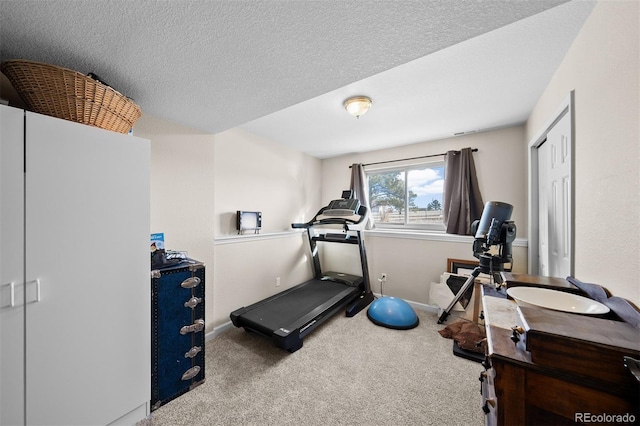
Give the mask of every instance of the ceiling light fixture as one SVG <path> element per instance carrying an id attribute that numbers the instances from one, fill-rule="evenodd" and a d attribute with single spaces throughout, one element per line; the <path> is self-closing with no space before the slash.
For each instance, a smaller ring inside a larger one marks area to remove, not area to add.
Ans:
<path id="1" fill-rule="evenodd" d="M 363 96 L 355 96 L 348 99 L 344 101 L 344 106 L 347 111 L 353 116 L 357 118 L 369 111 L 372 105 L 372 101 L 369 97 Z"/>

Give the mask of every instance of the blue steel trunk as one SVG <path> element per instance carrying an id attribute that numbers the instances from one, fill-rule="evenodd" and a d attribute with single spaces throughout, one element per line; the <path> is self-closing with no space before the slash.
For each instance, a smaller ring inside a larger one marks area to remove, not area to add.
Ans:
<path id="1" fill-rule="evenodd" d="M 152 271 L 152 369 L 151 410 L 154 410 L 204 382 L 205 376 L 205 333 L 204 329 L 205 313 L 205 265 L 196 261 L 196 263 L 181 263 L 177 265 Z"/>

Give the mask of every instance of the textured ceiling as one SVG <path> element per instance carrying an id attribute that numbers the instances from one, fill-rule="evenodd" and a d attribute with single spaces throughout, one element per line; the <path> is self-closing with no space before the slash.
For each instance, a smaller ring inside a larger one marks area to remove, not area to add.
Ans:
<path id="1" fill-rule="evenodd" d="M 493 100 L 478 99 L 498 90 L 513 103 L 530 84 L 544 87 L 593 5 L 593 1 L 537 0 L 432 1 L 418 0 L 362 0 L 202 1 L 98 0 L 0 1 L 0 60 L 22 58 L 55 64 L 85 73 L 94 72 L 124 94 L 135 99 L 144 112 L 214 134 L 238 126 L 321 157 L 428 139 L 432 137 L 417 129 L 410 136 L 392 132 L 406 126 L 398 117 L 410 115 L 414 122 L 433 116 L 443 134 L 504 124 L 494 118 L 477 118 Z M 374 109 L 356 124 L 366 124 L 385 123 L 386 141 L 378 140 L 375 145 L 362 145 L 362 131 L 338 121 L 349 118 L 340 106 L 345 96 L 362 90 L 374 98 Z M 469 121 L 434 115 L 423 105 L 410 106 L 400 101 L 415 91 L 423 98 L 439 98 L 429 108 L 437 110 L 449 100 L 458 106 L 469 104 Z M 518 54 L 519 65 L 504 69 L 504 56 Z M 522 30 L 510 28 L 537 18 L 552 13 L 548 21 L 539 20 Z M 529 99 L 513 119 L 521 120 L 531 103 Z M 556 37 L 533 43 L 549 30 Z M 425 112 L 420 117 L 407 113 L 418 109 Z M 527 59 L 529 49 L 535 49 L 534 59 Z M 514 75 L 521 89 L 514 91 Z M 323 128 L 335 129 L 334 133 L 317 131 Z M 549 59 L 538 52 L 550 51 Z"/>
<path id="2" fill-rule="evenodd" d="M 276 140 L 320 158 L 324 158 L 452 137 L 457 134 L 477 132 L 520 124 L 525 122 L 563 58 L 593 6 L 593 2 L 580 1 L 568 3 L 441 50 L 245 124 L 242 128 L 267 138 Z M 343 101 L 353 95 L 366 95 L 372 98 L 374 104 L 369 112 L 358 119 L 351 117 L 342 107 Z"/>

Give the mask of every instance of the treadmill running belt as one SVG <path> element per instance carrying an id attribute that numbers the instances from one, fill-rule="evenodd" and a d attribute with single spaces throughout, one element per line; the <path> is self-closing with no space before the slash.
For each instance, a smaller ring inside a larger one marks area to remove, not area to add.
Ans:
<path id="1" fill-rule="evenodd" d="M 279 297 L 272 299 L 268 303 L 260 304 L 242 315 L 243 319 L 272 331 L 280 328 L 289 326 L 318 308 L 319 314 L 327 308 L 319 309 L 326 303 L 337 297 L 336 302 L 352 293 L 359 294 L 361 290 L 356 287 L 351 287 L 344 284 L 330 281 L 323 281 L 314 279 L 299 285 L 290 292 L 284 293 Z"/>

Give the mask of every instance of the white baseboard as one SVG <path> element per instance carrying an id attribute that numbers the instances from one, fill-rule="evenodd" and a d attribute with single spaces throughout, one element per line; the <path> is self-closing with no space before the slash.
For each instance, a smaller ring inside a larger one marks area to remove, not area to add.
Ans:
<path id="1" fill-rule="evenodd" d="M 439 313 L 440 308 L 439 307 L 426 304 L 409 300 L 403 299 L 404 300 L 413 308 L 417 310 L 425 311 L 435 313 Z M 374 295 L 378 298 L 382 297 L 382 295 L 378 293 L 374 293 Z"/>
<path id="2" fill-rule="evenodd" d="M 229 321 L 225 323 L 216 327 L 214 327 L 213 331 L 209 332 L 205 334 L 205 341 L 208 341 L 213 339 L 223 332 L 233 327 L 233 322 Z"/>
<path id="3" fill-rule="evenodd" d="M 145 402 L 147 403 L 142 404 L 123 416 L 108 424 L 108 426 L 127 426 L 134 425 L 138 422 L 146 418 L 150 415 L 150 411 L 149 402 Z"/>

